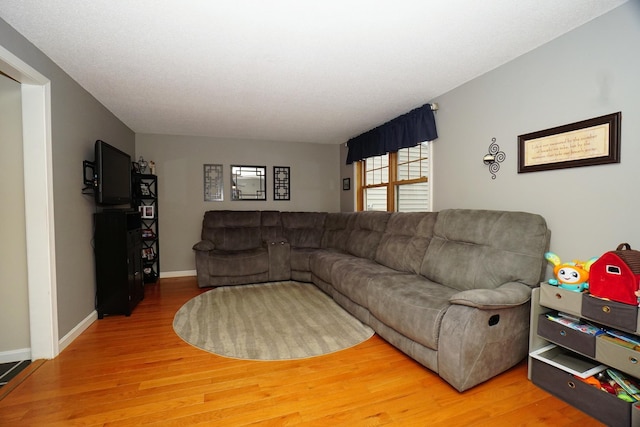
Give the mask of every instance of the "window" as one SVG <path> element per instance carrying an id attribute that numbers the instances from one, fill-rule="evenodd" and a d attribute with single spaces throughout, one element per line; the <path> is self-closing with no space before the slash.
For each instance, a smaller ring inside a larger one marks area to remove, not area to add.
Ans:
<path id="1" fill-rule="evenodd" d="M 402 149 L 397 152 L 369 158 L 357 162 L 358 184 L 358 210 L 397 211 L 431 211 L 431 186 L 430 182 L 431 160 L 429 155 L 430 147 L 429 142 L 413 147 Z"/>

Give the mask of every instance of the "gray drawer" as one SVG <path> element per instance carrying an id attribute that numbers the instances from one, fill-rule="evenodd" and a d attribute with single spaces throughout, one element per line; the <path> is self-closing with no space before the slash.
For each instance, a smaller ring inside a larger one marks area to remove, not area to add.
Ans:
<path id="1" fill-rule="evenodd" d="M 554 286 L 550 285 L 547 283 L 542 283 L 540 286 L 540 305 L 580 317 L 581 314 L 582 300 L 582 292 L 575 292 Z"/>
<path id="2" fill-rule="evenodd" d="M 545 314 L 539 315 L 538 326 L 538 335 L 554 343 L 592 358 L 596 356 L 596 336 L 585 333 L 555 322 L 548 319 Z"/>
<path id="3" fill-rule="evenodd" d="M 638 326 L 638 307 L 613 301 L 601 299 L 587 294 L 583 294 L 582 309 L 582 316 L 611 327 L 629 332 L 635 333 Z"/>
<path id="4" fill-rule="evenodd" d="M 640 352 L 633 349 L 627 348 L 609 341 L 600 337 L 596 337 L 596 358 L 604 364 L 615 367 L 617 369 L 637 378 L 640 377 Z"/>
<path id="5" fill-rule="evenodd" d="M 612 426 L 637 426 L 640 419 L 640 409 L 634 404 L 626 402 L 610 394 L 588 384 L 562 370 L 536 359 L 532 359 L 532 382 L 539 387 L 600 421 L 605 424 Z"/>

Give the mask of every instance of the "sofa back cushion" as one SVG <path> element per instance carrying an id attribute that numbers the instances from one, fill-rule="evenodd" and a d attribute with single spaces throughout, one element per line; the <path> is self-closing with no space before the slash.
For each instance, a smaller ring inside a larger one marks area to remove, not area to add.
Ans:
<path id="1" fill-rule="evenodd" d="M 283 230 L 283 234 L 292 247 L 301 248 L 320 248 L 323 234 L 325 221 L 327 214 L 323 212 L 282 212 L 281 215 Z"/>
<path id="2" fill-rule="evenodd" d="M 347 243 L 351 229 L 350 229 L 349 224 L 355 220 L 355 213 L 351 212 L 342 212 L 338 213 L 328 213 L 325 222 L 324 230 L 321 243 L 322 248 L 336 249 L 342 251 L 346 251 Z"/>
<path id="3" fill-rule="evenodd" d="M 518 212 L 452 209 L 439 211 L 434 228 L 434 234 L 421 267 L 421 274 L 433 281 L 459 290 L 480 289 L 493 289 L 507 282 L 513 281 L 523 283 L 533 287 L 541 280 L 546 262 L 543 256 L 548 247 L 550 233 L 543 217 L 535 214 Z"/>
<path id="4" fill-rule="evenodd" d="M 272 241 L 283 237 L 283 232 L 281 218 L 281 213 L 278 211 L 261 211 L 261 241 Z"/>
<path id="5" fill-rule="evenodd" d="M 419 274 L 421 265 L 433 234 L 434 225 L 438 214 L 434 212 L 397 212 L 392 214 L 388 221 L 385 231 L 378 246 L 375 259 L 378 263 L 399 271 Z"/>
<path id="6" fill-rule="evenodd" d="M 351 230 L 348 236 L 346 251 L 360 258 L 374 259 L 381 238 L 386 228 L 391 213 L 378 211 L 354 212 L 355 218 L 348 226 Z"/>
<path id="7" fill-rule="evenodd" d="M 262 246 L 261 229 L 261 216 L 259 211 L 207 211 L 204 217 L 201 238 L 213 242 L 215 249 L 236 251 L 241 250 L 254 249 Z"/>

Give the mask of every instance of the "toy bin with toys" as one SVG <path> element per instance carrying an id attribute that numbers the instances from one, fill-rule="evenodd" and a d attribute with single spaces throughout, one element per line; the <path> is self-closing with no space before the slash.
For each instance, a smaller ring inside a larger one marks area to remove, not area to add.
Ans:
<path id="1" fill-rule="evenodd" d="M 544 283 L 539 288 L 533 290 L 532 301 L 529 376 L 534 384 L 602 422 L 612 426 L 640 426 L 640 328 L 633 333 L 622 331 L 614 325 L 610 325 L 591 320 L 584 315 L 582 304 L 587 297 L 594 299 L 585 292 L 573 292 Z M 563 302 L 569 302 L 568 306 L 563 306 Z M 618 383 L 613 377 L 617 378 L 622 384 Z M 544 289 L 546 297 L 542 299 Z M 549 302 L 554 308 L 548 307 Z M 628 305 L 634 309 L 638 307 Z"/>
<path id="2" fill-rule="evenodd" d="M 616 250 L 586 261 L 562 262 L 558 256 L 550 252 L 544 256 L 553 266 L 553 278 L 533 291 L 532 298 L 529 377 L 534 384 L 608 425 L 623 426 L 640 426 L 640 323 L 638 303 L 640 284 L 640 251 L 631 251 L 629 244 L 621 244 Z"/>

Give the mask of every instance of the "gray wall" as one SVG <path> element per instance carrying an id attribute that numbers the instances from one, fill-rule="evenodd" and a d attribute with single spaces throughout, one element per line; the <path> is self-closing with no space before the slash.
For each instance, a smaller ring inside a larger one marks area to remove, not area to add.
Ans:
<path id="1" fill-rule="evenodd" d="M 552 231 L 551 250 L 557 253 L 562 260 L 587 259 L 613 249 L 621 242 L 628 242 L 635 248 L 640 249 L 640 229 L 638 225 L 640 169 L 640 56 L 637 49 L 640 44 L 640 2 L 632 1 L 581 27 L 436 99 L 440 106 L 436 119 L 440 137 L 434 144 L 434 210 L 459 207 L 533 211 L 544 215 Z M 612 113 L 622 111 L 621 163 L 523 174 L 517 174 L 517 136 L 523 134 Z M 482 161 L 493 136 L 507 156 L 494 181 Z"/>
<path id="2" fill-rule="evenodd" d="M 27 276 L 25 212 L 22 141 L 21 87 L 19 83 L 0 75 L 0 146 L 0 194 L 3 202 L 0 208 L 0 277 L 0 353 L 20 349 L 28 349 L 30 345 Z"/>
<path id="3" fill-rule="evenodd" d="M 222 209 L 243 210 L 320 211 L 336 212 L 340 210 L 340 153 L 338 145 L 289 143 L 283 142 L 231 140 L 182 136 L 138 134 L 136 138 L 136 159 L 142 155 L 146 160 L 155 162 L 159 188 L 159 224 L 161 255 L 161 272 L 166 274 L 196 270 L 192 247 L 200 238 L 202 218 L 205 211 Z M 267 201 L 229 201 L 231 164 L 267 166 Z M 222 164 L 224 168 L 224 202 L 205 202 L 203 195 L 203 164 Z M 289 166 L 291 174 L 291 201 L 273 201 L 273 166 Z"/>
<path id="4" fill-rule="evenodd" d="M 93 144 L 96 139 L 102 139 L 133 155 L 135 142 L 134 133 L 47 57 L 7 24 L 0 19 L 0 45 L 51 80 L 51 113 L 54 205 L 57 297 L 57 308 L 59 325 L 59 338 L 63 337 L 94 311 L 95 285 L 93 251 L 91 243 L 93 223 L 92 215 L 95 210 L 93 199 L 81 193 L 82 185 L 81 169 L 83 160 L 93 160 Z"/>

